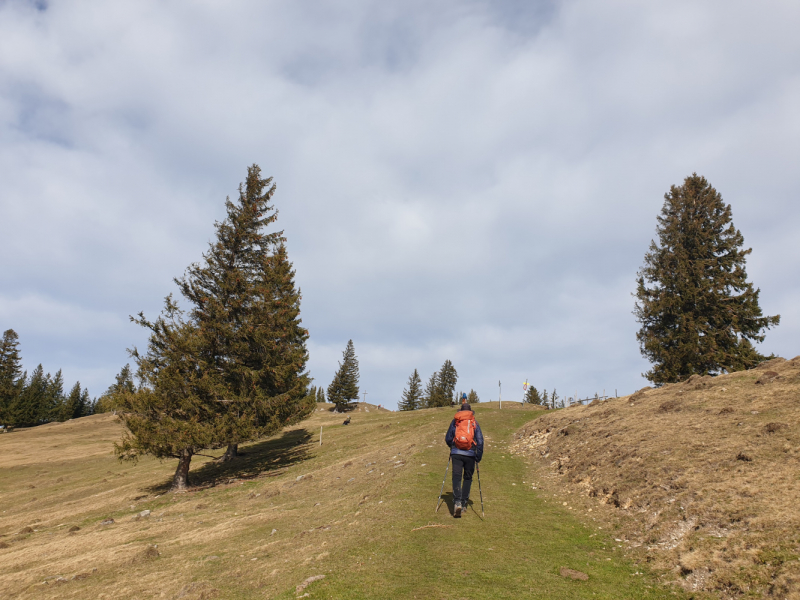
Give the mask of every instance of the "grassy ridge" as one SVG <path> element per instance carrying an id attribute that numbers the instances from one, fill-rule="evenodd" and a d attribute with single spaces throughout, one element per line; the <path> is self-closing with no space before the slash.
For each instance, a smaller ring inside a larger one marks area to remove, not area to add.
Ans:
<path id="1" fill-rule="evenodd" d="M 505 450 L 513 432 L 538 413 L 512 405 L 500 412 L 495 405 L 477 406 L 477 415 L 488 441 L 481 469 L 487 519 L 481 521 L 477 481 L 472 490 L 473 508 L 463 520 L 452 519 L 450 494 L 437 515 L 434 509 L 448 454 L 443 438 L 453 412 L 443 408 L 410 413 L 358 412 L 349 426 L 341 426 L 341 416 L 320 410 L 301 427 L 244 448 L 246 455 L 231 465 L 200 457 L 193 463 L 194 492 L 172 495 L 163 493 L 175 465 L 146 459 L 136 466 L 118 463 L 110 453 L 110 444 L 121 432 L 109 416 L 99 416 L 0 436 L 0 565 L 0 588 L 8 598 L 270 598 L 295 598 L 295 586 L 312 576 L 326 575 L 303 590 L 311 598 L 646 598 L 675 597 L 623 559 L 610 540 L 583 526 L 567 508 L 531 489 L 528 465 Z M 562 565 L 588 573 L 589 581 L 573 581 L 558 576 Z M 148 517 L 136 517 L 143 509 L 152 511 Z M 321 424 L 324 444 L 318 445 Z"/>
<path id="2" fill-rule="evenodd" d="M 800 599 L 800 479 L 797 474 L 800 460 L 800 356 L 788 361 L 777 357 L 754 369 L 710 377 L 694 376 L 683 382 L 643 389 L 633 395 L 550 413 L 520 429 L 514 449 L 539 466 L 542 482 L 558 493 L 571 496 L 582 508 L 616 525 L 616 535 L 638 551 L 643 560 L 685 589 L 725 597 Z"/>

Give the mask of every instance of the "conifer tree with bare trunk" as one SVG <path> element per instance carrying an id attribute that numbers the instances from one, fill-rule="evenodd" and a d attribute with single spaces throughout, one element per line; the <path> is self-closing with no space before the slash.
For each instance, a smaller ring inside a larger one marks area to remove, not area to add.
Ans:
<path id="1" fill-rule="evenodd" d="M 160 437 L 171 435 L 152 414 L 142 421 L 140 397 L 158 405 L 163 413 L 176 408 L 187 417 L 185 427 L 195 427 L 197 435 L 184 431 L 185 445 L 171 440 L 170 452 L 180 461 L 172 487 L 179 489 L 185 483 L 191 456 L 200 449 L 226 447 L 225 459 L 235 458 L 240 443 L 270 435 L 309 416 L 314 410 L 314 398 L 306 394 L 310 380 L 306 371 L 308 333 L 300 321 L 300 292 L 296 288 L 283 232 L 266 230 L 277 220 L 277 211 L 270 203 L 276 188 L 270 178 L 262 179 L 258 165 L 248 168 L 246 183 L 240 186 L 238 202 L 226 201 L 227 218 L 216 225 L 216 239 L 203 256 L 203 262 L 191 265 L 183 277 L 175 280 L 191 308 L 184 314 L 169 297 L 165 311 L 155 323 L 150 323 L 141 315 L 136 321 L 152 331 L 147 356 L 134 355 L 143 385 L 137 392 L 123 395 L 125 402 L 120 407 L 131 433 L 117 449 L 121 457 L 162 452 Z"/>

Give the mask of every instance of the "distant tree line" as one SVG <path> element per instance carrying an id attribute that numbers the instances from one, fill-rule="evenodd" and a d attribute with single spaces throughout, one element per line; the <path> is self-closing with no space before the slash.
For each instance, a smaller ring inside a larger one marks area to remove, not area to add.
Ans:
<path id="1" fill-rule="evenodd" d="M 30 427 L 51 422 L 64 421 L 93 414 L 95 410 L 95 401 L 90 398 L 88 390 L 77 381 L 67 393 L 65 388 L 62 371 L 58 370 L 55 375 L 45 374 L 41 363 L 29 374 L 22 371 L 18 334 L 12 328 L 4 331 L 0 347 L 0 424 L 9 427 Z"/>
<path id="2" fill-rule="evenodd" d="M 456 387 L 458 379 L 458 372 L 448 358 L 439 370 L 431 375 L 424 389 L 417 368 L 409 378 L 407 386 L 402 393 L 402 397 L 398 404 L 399 409 L 404 411 L 448 406 L 459 402 Z M 479 402 L 478 394 L 471 390 L 470 395 L 475 403 Z"/>
<path id="3" fill-rule="evenodd" d="M 523 401 L 530 404 L 543 406 L 558 407 L 558 403 L 560 398 L 555 389 L 548 395 L 547 389 L 543 389 L 540 393 L 535 386 L 530 385 L 526 391 Z"/>

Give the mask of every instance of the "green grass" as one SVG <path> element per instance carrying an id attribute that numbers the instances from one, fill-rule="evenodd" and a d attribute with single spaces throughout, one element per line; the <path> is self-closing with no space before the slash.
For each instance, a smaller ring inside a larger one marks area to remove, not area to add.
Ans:
<path id="1" fill-rule="evenodd" d="M 442 441 L 454 411 L 447 408 L 401 413 L 355 412 L 352 424 L 344 428 L 341 416 L 318 411 L 302 427 L 244 447 L 245 456 L 230 464 L 197 457 L 190 476 L 197 488 L 185 495 L 164 493 L 175 467 L 174 461 L 143 460 L 137 465 L 119 464 L 109 450 L 122 431 L 109 417 L 95 417 L 1 437 L 0 542 L 0 589 L 11 598 L 180 598 L 184 600 L 296 598 L 295 587 L 309 576 L 326 575 L 305 589 L 309 599 L 423 598 L 427 599 L 580 598 L 675 598 L 678 593 L 660 586 L 652 576 L 626 559 L 607 533 L 582 524 L 575 513 L 531 486 L 534 466 L 505 451 L 514 431 L 538 414 L 532 408 L 511 405 L 500 412 L 495 404 L 477 406 L 477 416 L 488 442 L 480 471 L 486 514 L 481 520 L 478 481 L 472 486 L 472 508 L 463 519 L 453 519 L 450 474 L 445 486 L 445 503 L 434 513 L 449 451 Z M 560 566 L 588 573 L 589 581 L 573 581 L 559 576 Z M 159 557 L 144 557 L 149 544 L 158 544 Z M 144 508 L 153 511 L 148 519 L 133 519 Z M 18 534 L 23 525 L 33 525 L 34 533 Z M 117 523 L 105 527 L 99 522 L 112 516 Z M 319 445 L 319 425 L 324 425 L 324 445 Z M 66 531 L 73 524 L 82 527 L 75 534 Z M 69 581 L 52 586 L 57 575 Z"/>
<path id="2" fill-rule="evenodd" d="M 569 598 L 675 598 L 674 593 L 659 586 L 653 579 L 621 556 L 610 538 L 583 525 L 566 508 L 544 498 L 522 481 L 531 482 L 528 465 L 502 450 L 514 431 L 533 416 L 527 411 L 477 407 L 476 416 L 490 443 L 480 467 L 486 517 L 480 518 L 480 497 L 476 475 L 471 494 L 472 507 L 465 518 L 453 519 L 450 472 L 445 483 L 446 501 L 437 514 L 433 513 L 447 462 L 447 448 L 440 444 L 414 455 L 414 462 L 427 466 L 409 470 L 392 484 L 383 518 L 357 548 L 347 548 L 340 560 L 343 567 L 307 587 L 311 598 L 365 599 L 372 598 L 468 599 Z M 589 581 L 567 580 L 558 575 L 561 566 L 588 573 Z M 413 427 L 416 421 L 427 424 L 429 411 L 416 415 L 402 415 L 404 426 Z M 452 414 L 435 412 L 442 439 Z M 294 590 L 287 590 L 280 598 L 295 598 Z M 446 526 L 412 530 L 429 524 Z"/>

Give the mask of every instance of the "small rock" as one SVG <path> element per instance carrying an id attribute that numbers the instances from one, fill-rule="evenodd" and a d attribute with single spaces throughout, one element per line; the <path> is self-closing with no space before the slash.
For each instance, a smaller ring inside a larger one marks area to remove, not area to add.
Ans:
<path id="1" fill-rule="evenodd" d="M 72 533 L 80 530 L 80 528 L 81 527 L 73 525 L 75 526 L 70 527 L 68 531 L 70 533 Z"/>
<path id="2" fill-rule="evenodd" d="M 588 574 L 575 570 L 565 567 L 560 567 L 559 573 L 562 577 L 577 580 L 587 581 L 589 578 Z"/>
<path id="3" fill-rule="evenodd" d="M 144 510 L 140 512 L 138 516 L 142 518 L 149 517 L 151 513 L 151 511 L 149 510 Z"/>
<path id="4" fill-rule="evenodd" d="M 112 517 L 101 522 L 100 525 L 107 525 L 114 524 L 115 522 L 115 521 Z"/>
<path id="5" fill-rule="evenodd" d="M 273 534 L 277 533 L 277 529 L 274 529 L 272 530 L 270 535 L 275 535 Z"/>

